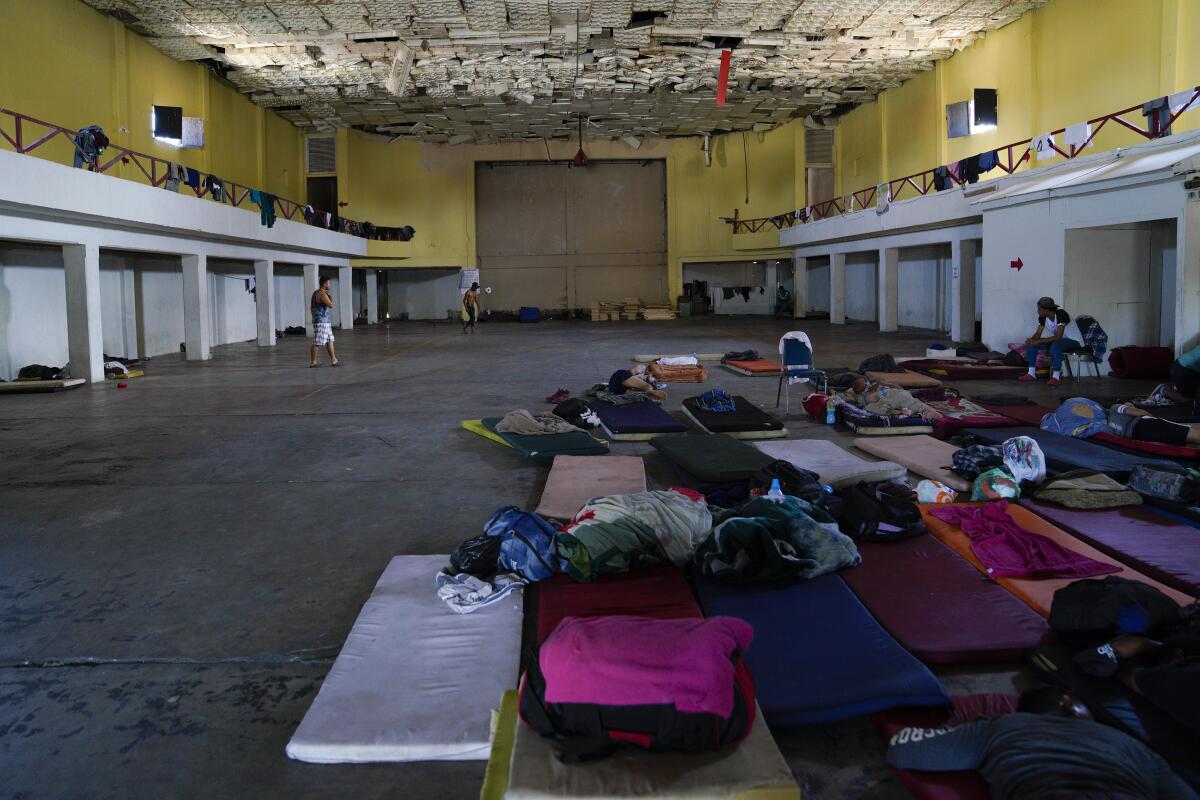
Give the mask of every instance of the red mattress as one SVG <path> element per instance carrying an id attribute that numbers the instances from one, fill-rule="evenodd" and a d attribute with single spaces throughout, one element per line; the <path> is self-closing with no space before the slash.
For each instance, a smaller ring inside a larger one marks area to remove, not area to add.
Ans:
<path id="1" fill-rule="evenodd" d="M 1040 427 L 1041 420 L 1046 414 L 1052 412 L 1056 409 L 1035 405 L 1021 405 L 1007 406 L 979 403 L 985 408 L 998 414 L 1003 415 L 1025 425 Z"/>
<path id="2" fill-rule="evenodd" d="M 1017 711 L 1017 697 L 1012 695 L 992 694 L 952 697 L 953 709 L 894 709 L 872 715 L 871 720 L 886 741 L 903 728 L 910 727 L 934 728 L 947 724 L 963 724 L 985 718 L 989 719 Z M 976 771 L 930 772 L 895 770 L 900 783 L 918 800 L 989 800 L 992 796 L 988 785 Z"/>
<path id="3" fill-rule="evenodd" d="M 1200 598 L 1200 530 L 1186 523 L 1171 519 L 1140 506 L 1100 510 L 1076 510 L 1027 499 L 1018 502 L 1043 518 L 1108 555 L 1169 587 Z"/>
<path id="4" fill-rule="evenodd" d="M 1141 441 L 1104 432 L 1086 438 L 1093 441 L 1125 450 L 1168 458 L 1195 460 L 1200 458 L 1200 449 Z M 1033 405 L 1019 406 L 999 406 L 987 404 L 981 404 L 990 411 L 1009 417 L 1019 422 L 1039 427 L 1043 416 L 1054 411 L 1052 408 Z M 973 427 L 988 427 L 986 426 L 969 426 Z"/>
<path id="5" fill-rule="evenodd" d="M 863 563 L 839 574 L 882 626 L 906 648 L 926 664 L 938 665 L 1019 660 L 1024 650 L 1037 645 L 1049 628 L 1042 617 L 999 585 L 984 579 L 977 569 L 932 535 L 894 542 L 858 542 Z"/>
<path id="6" fill-rule="evenodd" d="M 537 583 L 537 639 L 539 644 L 549 636 L 563 618 L 570 616 L 588 617 L 612 615 L 633 615 L 663 619 L 693 618 L 703 616 L 682 569 L 668 566 L 639 569 L 631 572 L 605 576 L 591 583 L 577 583 L 564 572 Z"/>
<path id="7" fill-rule="evenodd" d="M 1106 432 L 1102 432 L 1087 438 L 1101 443 L 1130 451 L 1140 452 L 1168 458 L 1191 460 L 1200 459 L 1200 449 L 1138 440 L 1120 436 Z"/>
<path id="8" fill-rule="evenodd" d="M 1017 377 L 1027 371 L 1025 367 L 998 366 L 961 363 L 939 359 L 922 359 L 902 362 L 901 367 L 948 380 L 973 380 L 1004 379 Z"/>
<path id="9" fill-rule="evenodd" d="M 754 361 L 734 360 L 728 360 L 723 363 L 731 367 L 752 373 L 761 374 L 779 374 L 782 370 L 782 365 L 778 362 L 767 359 L 759 359 Z"/>

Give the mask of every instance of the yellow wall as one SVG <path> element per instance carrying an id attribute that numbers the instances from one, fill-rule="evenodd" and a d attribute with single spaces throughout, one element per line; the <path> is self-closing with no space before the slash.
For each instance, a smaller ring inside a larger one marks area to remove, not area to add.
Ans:
<path id="1" fill-rule="evenodd" d="M 297 200 L 304 200 L 300 132 L 287 121 L 257 107 L 231 87 L 215 79 L 203 65 L 170 59 L 119 23 L 76 0 L 11 0 L 0 3 L 0 107 L 73 129 L 98 123 L 116 144 L 209 172 L 217 176 Z M 181 105 L 184 115 L 204 117 L 206 141 L 203 149 L 177 149 L 153 140 L 150 127 L 151 105 Z M 70 164 L 72 156 L 71 144 L 61 139 L 30 154 Z M 115 175 L 145 182 L 141 171 L 131 164 L 115 167 Z M 0 123 L 11 129 L 9 118 L 0 118 Z"/>
<path id="2" fill-rule="evenodd" d="M 836 137 L 838 190 L 842 194 L 867 187 L 883 179 L 892 180 L 1125 108 L 1200 83 L 1200 0 L 1056 0 L 989 35 L 902 86 L 883 92 L 876 101 L 858 108 L 839 119 Z M 970 98 L 973 88 L 998 89 L 998 127 L 992 131 L 954 139 L 945 137 L 945 105 Z M 1146 141 L 1133 132 L 1109 123 L 1096 135 L 1093 153 Z M 1184 115 L 1174 125 L 1176 133 L 1200 127 L 1199 108 Z M 1040 165 L 1034 160 L 1022 168 Z"/>
<path id="3" fill-rule="evenodd" d="M 385 243 L 372 249 L 373 255 L 389 252 L 408 257 L 393 264 L 405 267 L 472 266 L 476 264 L 474 179 L 476 162 L 544 160 L 548 150 L 553 160 L 570 160 L 578 146 L 574 141 L 539 142 L 489 146 L 450 146 L 401 141 L 392 143 L 351 130 L 338 134 L 338 191 L 347 216 L 387 226 L 412 225 L 418 233 L 412 242 L 400 247 Z M 684 261 L 741 260 L 789 254 L 775 249 L 750 249 L 734 243 L 730 226 L 720 220 L 737 211 L 742 218 L 764 216 L 804 205 L 803 129 L 797 121 L 761 135 L 755 133 L 739 134 L 712 137 L 712 167 L 706 167 L 700 139 L 646 140 L 637 151 L 618 141 L 585 141 L 585 150 L 592 159 L 664 159 L 667 173 L 668 260 L 669 292 L 680 293 Z M 746 200 L 746 151 L 749 156 L 749 204 Z M 377 257 L 372 263 L 390 263 Z"/>

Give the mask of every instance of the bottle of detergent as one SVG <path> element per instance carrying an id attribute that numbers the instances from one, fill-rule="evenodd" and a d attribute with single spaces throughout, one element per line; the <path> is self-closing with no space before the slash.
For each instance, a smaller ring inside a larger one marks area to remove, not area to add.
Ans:
<path id="1" fill-rule="evenodd" d="M 781 489 L 779 479 L 772 479 L 772 483 L 770 489 L 766 495 L 766 499 L 772 502 L 781 503 L 784 501 L 785 497 Z"/>
<path id="2" fill-rule="evenodd" d="M 833 397 L 829 396 L 826 402 L 826 408 L 825 423 L 831 426 L 835 424 L 836 418 L 836 406 Z"/>

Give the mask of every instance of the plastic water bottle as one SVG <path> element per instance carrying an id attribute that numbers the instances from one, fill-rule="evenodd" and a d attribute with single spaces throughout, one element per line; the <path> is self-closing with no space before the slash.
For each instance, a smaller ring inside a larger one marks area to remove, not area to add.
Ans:
<path id="1" fill-rule="evenodd" d="M 784 502 L 785 496 L 781 489 L 779 479 L 772 479 L 772 483 L 770 489 L 765 498 L 771 502 L 780 503 Z"/>
<path id="2" fill-rule="evenodd" d="M 832 426 L 835 424 L 836 418 L 836 406 L 833 397 L 831 396 L 827 398 L 826 407 L 825 424 Z"/>

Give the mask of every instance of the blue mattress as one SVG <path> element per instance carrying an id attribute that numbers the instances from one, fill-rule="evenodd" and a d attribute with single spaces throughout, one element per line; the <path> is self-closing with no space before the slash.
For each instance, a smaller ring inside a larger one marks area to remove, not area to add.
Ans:
<path id="1" fill-rule="evenodd" d="M 621 405 L 615 405 L 601 401 L 588 403 L 608 431 L 615 435 L 672 433 L 687 432 L 687 427 L 675 419 L 656 402 L 651 401 Z"/>
<path id="2" fill-rule="evenodd" d="M 964 433 L 971 435 L 986 443 L 997 444 L 1015 436 L 1028 436 L 1037 441 L 1045 457 L 1047 469 L 1052 472 L 1063 472 L 1079 469 L 1089 469 L 1105 473 L 1117 480 L 1124 482 L 1135 465 L 1151 463 L 1171 465 L 1175 462 L 1117 450 L 1085 440 L 1046 431 L 1036 427 L 1012 427 L 1008 428 L 966 428 Z"/>
<path id="3" fill-rule="evenodd" d="M 696 591 L 706 616 L 724 615 L 742 618 L 754 627 L 754 640 L 744 656 L 755 678 L 758 700 L 769 725 L 798 725 L 819 723 L 868 714 L 896 707 L 949 705 L 948 695 L 936 677 L 879 625 L 839 575 L 829 574 L 807 581 L 782 585 L 750 587 L 725 583 L 696 575 Z"/>

